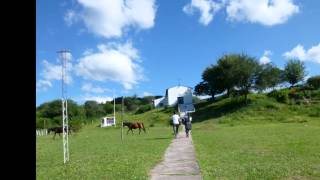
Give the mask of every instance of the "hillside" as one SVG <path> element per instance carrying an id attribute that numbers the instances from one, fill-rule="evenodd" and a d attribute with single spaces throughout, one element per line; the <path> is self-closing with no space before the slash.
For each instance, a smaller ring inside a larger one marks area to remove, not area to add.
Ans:
<path id="1" fill-rule="evenodd" d="M 196 104 L 196 111 L 193 115 L 194 123 L 196 122 L 211 121 L 215 123 L 235 125 L 238 124 L 262 123 L 275 122 L 307 122 L 313 120 L 319 120 L 320 116 L 320 105 L 319 101 L 315 101 L 307 105 L 287 104 L 278 102 L 274 99 L 266 96 L 266 94 L 250 94 L 249 97 L 249 103 L 245 104 L 243 100 L 228 98 L 222 99 L 215 102 L 206 101 Z"/>
<path id="2" fill-rule="evenodd" d="M 193 114 L 194 120 L 192 134 L 197 156 L 201 170 L 204 179 L 237 179 L 241 176 L 241 179 L 316 179 L 320 178 L 320 171 L 319 167 L 320 161 L 320 103 L 316 100 L 309 104 L 289 104 L 277 102 L 275 99 L 268 97 L 264 94 L 250 94 L 250 103 L 246 105 L 241 101 L 229 98 L 221 99 L 216 102 L 202 102 L 196 105 L 197 112 Z"/>

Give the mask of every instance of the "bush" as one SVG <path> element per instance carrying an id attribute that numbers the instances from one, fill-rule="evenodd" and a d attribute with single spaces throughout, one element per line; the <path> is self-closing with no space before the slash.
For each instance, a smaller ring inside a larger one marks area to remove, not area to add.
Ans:
<path id="1" fill-rule="evenodd" d="M 284 103 L 288 103 L 289 98 L 288 97 L 288 90 L 284 89 L 285 90 L 274 90 L 267 94 L 268 98 L 269 97 L 275 98 L 278 102 Z"/>
<path id="2" fill-rule="evenodd" d="M 146 105 L 144 105 L 139 107 L 135 114 L 140 114 L 148 111 L 152 109 L 150 108 L 152 108 L 150 104 Z"/>
<path id="3" fill-rule="evenodd" d="M 307 84 L 315 89 L 320 89 L 320 75 L 316 76 L 311 77 L 307 80 Z"/>
<path id="4" fill-rule="evenodd" d="M 80 120 L 74 120 L 70 121 L 70 127 L 74 132 L 78 132 L 82 127 L 82 121 Z"/>
<path id="5" fill-rule="evenodd" d="M 42 129 L 50 127 L 51 121 L 51 119 L 42 117 L 36 117 L 36 129 Z"/>
<path id="6" fill-rule="evenodd" d="M 320 90 L 316 90 L 318 91 L 311 91 L 310 95 L 312 99 L 315 99 L 320 100 Z"/>

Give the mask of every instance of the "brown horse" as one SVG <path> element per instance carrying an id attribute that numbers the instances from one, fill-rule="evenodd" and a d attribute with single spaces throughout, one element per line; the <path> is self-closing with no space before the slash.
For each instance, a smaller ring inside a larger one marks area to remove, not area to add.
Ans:
<path id="1" fill-rule="evenodd" d="M 129 128 L 127 132 L 128 135 L 128 133 L 131 129 L 132 135 L 133 133 L 133 129 L 135 129 L 139 128 L 139 134 L 141 133 L 141 129 L 144 129 L 142 130 L 146 133 L 145 127 L 143 123 L 137 122 L 123 122 L 123 126 L 127 126 Z"/>

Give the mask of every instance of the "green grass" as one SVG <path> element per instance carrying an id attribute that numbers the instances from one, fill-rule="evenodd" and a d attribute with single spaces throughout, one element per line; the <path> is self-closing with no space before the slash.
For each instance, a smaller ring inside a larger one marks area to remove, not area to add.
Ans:
<path id="1" fill-rule="evenodd" d="M 126 135 L 126 129 L 124 129 L 124 140 L 121 142 L 121 134 L 120 128 L 100 128 L 94 125 L 85 127 L 77 134 L 71 136 L 69 140 L 70 160 L 65 166 L 63 163 L 62 138 L 52 139 L 52 135 L 43 137 L 37 137 L 36 154 L 36 173 L 37 179 L 140 179 L 147 179 L 149 171 L 156 163 L 160 161 L 166 149 L 172 138 L 171 129 L 167 127 L 157 127 L 149 128 L 146 134 L 138 135 L 137 130 L 135 135 Z"/>
<path id="2" fill-rule="evenodd" d="M 223 99 L 214 103 L 206 102 L 197 105 L 198 110 L 194 115 L 194 119 L 199 123 L 194 123 L 194 127 L 192 131 L 197 156 L 201 170 L 204 179 L 293 179 L 320 179 L 320 104 L 312 105 L 288 105 L 279 103 L 272 99 L 267 98 L 263 95 L 250 95 L 251 102 L 246 106 L 240 101 L 235 103 L 230 99 Z"/>
<path id="3" fill-rule="evenodd" d="M 320 126 L 294 123 L 290 124 L 274 123 L 273 124 L 234 126 L 234 127 L 218 125 L 212 125 L 204 129 L 200 126 L 196 126 L 193 131 L 193 138 L 202 174 L 205 179 L 284 179 L 288 178 L 309 179 L 320 179 Z"/>
<path id="4" fill-rule="evenodd" d="M 241 99 L 222 98 L 215 102 L 202 102 L 196 105 L 196 111 L 193 115 L 193 127 L 192 132 L 198 160 L 204 179 L 320 179 L 320 104 L 298 105 L 291 105 L 280 103 L 275 100 L 264 95 L 249 95 L 249 104 L 245 105 Z M 53 141 L 52 136 L 37 137 L 36 156 L 36 171 L 37 179 L 148 179 L 149 170 L 160 161 L 172 138 L 172 130 L 169 124 L 173 108 L 155 109 L 141 114 L 125 113 L 124 121 L 138 121 L 143 122 L 147 128 L 148 134 L 142 134 L 126 135 L 127 128 L 124 129 L 124 141 L 121 141 L 119 125 L 121 117 L 119 113 L 116 114 L 118 128 L 98 128 L 99 120 L 94 121 L 93 125 L 86 125 L 78 134 L 70 136 L 70 162 L 64 166 L 63 162 L 62 141 L 60 137 Z"/>

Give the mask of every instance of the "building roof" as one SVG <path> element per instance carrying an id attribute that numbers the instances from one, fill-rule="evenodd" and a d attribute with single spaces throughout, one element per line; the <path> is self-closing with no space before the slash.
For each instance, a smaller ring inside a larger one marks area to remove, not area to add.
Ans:
<path id="1" fill-rule="evenodd" d="M 184 87 L 188 88 L 193 89 L 192 87 L 180 85 L 178 85 L 176 86 L 170 87 L 165 90 L 167 90 L 173 88 L 180 87 Z"/>

